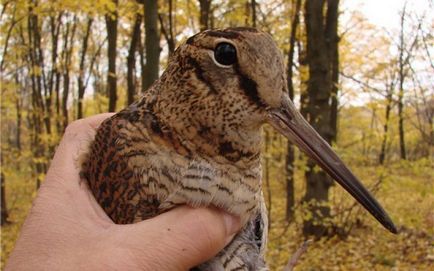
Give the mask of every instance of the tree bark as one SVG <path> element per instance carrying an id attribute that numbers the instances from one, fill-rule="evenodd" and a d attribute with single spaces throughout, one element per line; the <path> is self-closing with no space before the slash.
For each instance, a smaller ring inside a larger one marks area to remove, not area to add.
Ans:
<path id="1" fill-rule="evenodd" d="M 46 101 L 50 101 L 49 112 L 50 119 L 53 111 L 52 109 L 53 97 L 53 90 L 54 92 L 55 103 L 56 109 L 55 107 L 56 113 L 54 118 L 56 126 L 56 132 L 60 135 L 60 122 L 59 120 L 60 116 L 59 111 L 60 107 L 59 102 L 60 74 L 57 63 L 58 57 L 59 38 L 62 21 L 63 12 L 60 12 L 57 17 L 54 16 L 50 17 L 51 43 L 52 41 L 51 64 L 51 71 L 49 77 L 49 92 L 50 98 Z"/>
<path id="2" fill-rule="evenodd" d="M 403 101 L 404 95 L 404 82 L 406 76 L 404 70 L 406 64 L 406 60 L 404 60 L 405 47 L 404 32 L 404 28 L 406 13 L 406 7 L 405 5 L 401 15 L 399 43 L 399 64 L 398 62 L 399 68 L 399 81 L 398 104 L 398 125 L 399 135 L 400 155 L 401 159 L 405 160 L 407 159 L 406 152 L 405 142 L 404 121 L 404 115 L 403 117 L 404 105 Z M 410 54 L 410 52 L 407 53 Z"/>
<path id="3" fill-rule="evenodd" d="M 383 165 L 385 160 L 386 155 L 386 151 L 388 135 L 388 131 L 390 115 L 392 104 L 392 93 L 393 89 L 391 89 L 388 94 L 386 98 L 386 103 L 387 101 L 385 112 L 385 122 L 383 128 L 383 136 L 379 158 L 379 161 L 380 165 Z"/>
<path id="4" fill-rule="evenodd" d="M 145 67 L 144 80 L 143 90 L 147 90 L 158 78 L 159 74 L 159 66 L 160 46 L 159 41 L 158 18 L 158 8 L 157 1 L 149 0 L 145 0 L 145 31 L 146 63 Z"/>
<path id="5" fill-rule="evenodd" d="M 164 21 L 163 15 L 159 13 L 159 19 L 162 33 L 165 38 L 168 45 L 169 57 L 174 53 L 175 49 L 175 37 L 174 32 L 175 32 L 174 28 L 175 28 L 173 20 L 173 0 L 168 0 L 169 10 L 168 17 L 168 21 L 167 25 Z"/>
<path id="6" fill-rule="evenodd" d="M 80 59 L 78 81 L 78 92 L 77 113 L 77 118 L 79 119 L 83 118 L 83 100 L 85 92 L 84 76 L 85 74 L 85 63 L 88 46 L 89 36 L 90 38 L 91 29 L 93 22 L 93 18 L 89 17 L 84 38 L 83 37 L 83 42 Z"/>
<path id="7" fill-rule="evenodd" d="M 70 71 L 72 59 L 73 48 L 73 44 L 77 23 L 77 17 L 75 14 L 72 24 L 71 33 L 69 36 L 69 28 L 71 23 L 68 22 L 64 42 L 64 49 L 63 60 L 64 64 L 63 73 L 63 85 L 62 106 L 62 127 L 64 132 L 69 122 L 68 109 L 68 102 L 70 83 Z"/>
<path id="8" fill-rule="evenodd" d="M 256 27 L 257 16 L 256 15 L 256 4 L 257 6 L 256 0 L 251 0 L 252 17 L 252 27 Z"/>
<path id="9" fill-rule="evenodd" d="M 327 47 L 327 51 L 329 55 L 329 59 L 331 66 L 331 78 L 332 82 L 331 89 L 330 120 L 331 136 L 331 143 L 336 142 L 337 138 L 338 110 L 338 103 L 339 61 L 339 55 L 338 44 L 339 40 L 338 31 L 338 10 L 339 0 L 329 0 L 328 2 L 326 23 L 325 30 L 325 36 Z"/>
<path id="10" fill-rule="evenodd" d="M 2 171 L 0 174 L 1 192 L 1 226 L 2 226 L 8 223 L 8 218 L 9 216 L 6 203 L 6 196 L 5 183 L 5 179 L 4 174 Z"/>
<path id="11" fill-rule="evenodd" d="M 294 165 L 295 157 L 294 146 L 288 141 L 287 149 L 286 162 L 286 217 L 287 221 L 292 220 L 294 212 L 293 208 L 295 203 L 294 188 Z M 294 16 L 291 23 L 290 46 L 288 54 L 287 76 L 288 92 L 290 99 L 293 100 L 294 98 L 293 73 L 295 44 L 296 37 L 299 21 L 299 16 L 301 5 L 301 0 L 295 0 Z"/>
<path id="12" fill-rule="evenodd" d="M 111 11 L 105 16 L 107 32 L 108 42 L 108 62 L 107 85 L 107 93 L 109 98 L 109 102 L 108 111 L 113 113 L 116 109 L 117 95 L 117 84 L 116 67 L 117 45 L 117 38 L 118 30 L 117 32 L 118 19 L 118 15 L 117 11 L 118 5 L 118 0 L 112 0 L 116 7 L 114 11 Z"/>
<path id="13" fill-rule="evenodd" d="M 136 53 L 141 36 L 141 26 L 143 18 L 141 14 L 137 12 L 136 16 L 132 34 L 131 37 L 131 41 L 129 51 L 127 58 L 127 103 L 128 105 L 134 102 L 134 98 L 136 91 Z"/>
<path id="14" fill-rule="evenodd" d="M 141 71 L 141 87 L 140 89 L 142 94 L 146 89 L 144 87 L 146 83 L 146 57 L 144 53 L 145 50 L 143 45 L 142 40 L 139 40 L 138 47 L 139 55 L 139 59 Z"/>
<path id="15" fill-rule="evenodd" d="M 5 62 L 5 58 L 8 52 L 9 41 L 11 37 L 12 32 L 14 28 L 18 22 L 16 19 L 17 6 L 15 6 L 12 15 L 11 22 L 7 31 L 5 32 L 6 34 L 3 33 L 4 37 L 3 46 L 3 53 L 1 58 L 0 67 L 0 72 L 4 73 L 3 72 Z"/>
<path id="16" fill-rule="evenodd" d="M 199 0 L 200 8 L 200 16 L 199 20 L 200 24 L 200 31 L 205 31 L 203 30 L 209 29 L 210 16 L 211 6 L 212 0 Z"/>
<path id="17" fill-rule="evenodd" d="M 21 139 L 22 113 L 22 95 L 23 97 L 21 90 L 18 90 L 18 91 L 15 103 L 16 109 L 16 137 L 15 146 L 20 153 L 22 149 Z M 18 72 L 15 75 L 15 84 L 20 85 Z"/>
<path id="18" fill-rule="evenodd" d="M 32 148 L 34 172 L 36 176 L 36 188 L 38 189 L 41 181 L 40 176 L 46 171 L 45 154 L 45 147 L 40 140 L 44 132 L 44 122 L 45 124 L 45 130 L 49 135 L 50 131 L 49 122 L 46 121 L 46 109 L 43 96 L 43 88 L 47 86 L 44 82 L 44 65 L 41 44 L 40 28 L 38 15 L 34 8 L 38 6 L 37 1 L 29 1 L 29 8 L 28 25 L 27 29 L 30 48 L 28 53 L 29 63 L 29 71 L 31 74 L 31 101 L 32 111 L 28 118 L 31 118 L 30 133 L 32 145 Z M 36 73 L 34 68 L 37 68 L 40 72 Z"/>
<path id="19" fill-rule="evenodd" d="M 56 74 L 55 85 L 54 92 L 55 90 L 55 95 L 56 117 L 55 121 L 57 134 L 60 135 L 61 135 L 63 131 L 61 127 L 61 122 L 60 109 L 61 105 L 60 98 L 60 89 L 61 77 L 61 73 L 57 70 Z"/>
<path id="20" fill-rule="evenodd" d="M 51 129 L 49 120 L 47 123 L 46 105 L 45 106 L 43 93 L 46 91 L 45 85 L 44 60 L 41 45 L 41 38 L 40 31 L 39 18 L 37 13 L 33 7 L 37 7 L 38 5 L 37 1 L 30 1 L 28 21 L 28 35 L 30 47 L 29 51 L 29 55 L 32 69 L 31 74 L 32 86 L 34 98 L 35 105 L 37 108 L 34 113 L 39 115 L 39 119 L 40 118 L 44 120 L 45 126 L 47 133 L 50 133 Z M 35 67 L 39 72 L 34 72 Z"/>
<path id="21" fill-rule="evenodd" d="M 321 136 L 330 144 L 334 136 L 334 132 L 331 126 L 331 98 L 334 84 L 338 83 L 333 81 L 333 65 L 337 61 L 329 56 L 334 55 L 329 52 L 329 36 L 336 37 L 338 34 L 333 32 L 338 28 L 328 27 L 327 21 L 337 20 L 338 6 L 338 0 L 334 0 L 327 1 L 327 5 L 325 0 L 307 0 L 305 6 L 305 20 L 307 35 L 307 61 L 309 68 L 309 78 L 308 82 L 306 111 L 307 117 L 310 123 Z M 315 169 L 316 163 L 309 159 L 307 165 L 307 170 L 305 173 L 307 185 L 304 199 L 308 204 L 312 217 L 304 222 L 303 228 L 303 232 L 306 237 L 312 235 L 318 238 L 327 234 L 327 226 L 322 223 L 324 219 L 330 216 L 330 209 L 327 205 L 329 188 L 333 183 L 331 179 L 324 171 Z M 327 6 L 327 13 L 323 12 Z M 329 28 L 332 33 L 328 34 Z"/>
<path id="22" fill-rule="evenodd" d="M 1 226 L 2 226 L 8 223 L 8 218 L 9 216 L 7 208 L 6 193 L 5 177 L 3 171 L 3 167 L 1 167 L 0 178 L 0 184 L 1 192 L 0 190 L 1 196 Z M 0 155 L 1 157 L 1 163 L 3 166 L 3 153 L 2 151 Z"/>

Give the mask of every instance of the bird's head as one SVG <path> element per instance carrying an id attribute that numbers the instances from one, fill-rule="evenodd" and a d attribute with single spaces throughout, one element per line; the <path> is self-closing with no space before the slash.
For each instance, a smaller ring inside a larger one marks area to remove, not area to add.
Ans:
<path id="1" fill-rule="evenodd" d="M 396 232 L 395 226 L 381 206 L 364 187 L 329 146 L 299 113 L 288 96 L 283 56 L 270 35 L 252 28 L 229 28 L 222 30 L 207 30 L 191 37 L 177 49 L 160 83 L 171 81 L 172 87 L 166 92 L 159 93 L 165 97 L 159 107 L 171 116 L 182 116 L 182 120 L 176 119 L 168 120 L 175 126 L 182 122 L 188 122 L 189 129 L 184 129 L 184 133 L 191 133 L 193 137 L 205 137 L 207 142 L 214 142 L 222 153 L 222 148 L 234 151 L 241 149 L 241 153 L 248 153 L 249 148 L 258 148 L 257 141 L 251 139 L 260 137 L 260 127 L 267 122 L 275 128 L 314 160 L 354 197 L 381 223 L 392 232 Z"/>

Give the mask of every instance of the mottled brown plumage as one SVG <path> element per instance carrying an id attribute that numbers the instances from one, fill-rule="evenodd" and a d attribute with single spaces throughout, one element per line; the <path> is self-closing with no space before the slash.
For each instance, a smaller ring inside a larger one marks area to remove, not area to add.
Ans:
<path id="1" fill-rule="evenodd" d="M 181 204 L 196 206 L 216 206 L 240 217 L 244 228 L 227 247 L 213 259 L 197 268 L 203 270 L 265 270 L 264 253 L 267 226 L 266 215 L 261 188 L 261 166 L 260 162 L 261 126 L 267 121 L 298 144 L 314 158 L 323 157 L 314 150 L 329 152 L 330 148 L 317 138 L 317 134 L 306 124 L 287 97 L 287 89 L 282 55 L 269 34 L 250 28 L 231 28 L 223 30 L 210 30 L 202 32 L 190 38 L 176 50 L 162 76 L 139 100 L 101 124 L 82 166 L 82 175 L 86 179 L 98 202 L 115 223 L 132 223 L 152 217 Z M 301 127 L 302 134 L 312 140 L 311 146 L 299 138 L 290 130 L 293 123 Z M 229 57 L 221 62 L 217 47 L 223 44 L 229 52 Z M 328 159 L 339 159 L 327 156 L 321 165 L 326 169 L 340 166 L 341 160 L 333 160 L 333 166 L 328 166 Z M 357 197 L 357 193 L 368 193 L 356 184 L 356 188 L 346 188 Z M 236 49 L 236 58 L 234 63 L 229 50 Z M 345 171 L 342 178 L 356 178 Z"/>

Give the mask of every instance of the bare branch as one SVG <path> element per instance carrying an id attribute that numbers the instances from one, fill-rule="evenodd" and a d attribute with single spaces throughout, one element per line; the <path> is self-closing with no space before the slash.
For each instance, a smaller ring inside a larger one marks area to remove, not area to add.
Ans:
<path id="1" fill-rule="evenodd" d="M 309 240 L 304 241 L 302 245 L 299 248 L 293 255 L 286 266 L 283 269 L 283 271 L 292 271 L 296 265 L 301 256 L 307 251 L 308 247 L 313 241 L 309 239 Z"/>

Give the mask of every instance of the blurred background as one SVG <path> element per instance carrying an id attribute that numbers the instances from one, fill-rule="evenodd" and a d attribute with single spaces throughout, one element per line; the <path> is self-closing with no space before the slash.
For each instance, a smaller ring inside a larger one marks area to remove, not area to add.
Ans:
<path id="1" fill-rule="evenodd" d="M 163 72 L 169 58 L 176 48 L 191 35 L 201 30 L 234 26 L 256 27 L 272 34 L 286 59 L 289 93 L 302 113 L 330 144 L 383 205 L 399 228 L 400 235 L 392 235 L 385 230 L 345 192 L 270 127 L 264 127 L 263 186 L 269 211 L 270 231 L 267 258 L 272 270 L 281 270 L 306 238 L 314 240 L 300 258 L 295 270 L 434 270 L 434 166 L 433 162 L 434 128 L 434 2 L 430 0 L 366 0 L 245 0 L 241 1 L 203 0 L 96 0 L 90 1 L 2 0 L 0 11 L 1 133 L 1 262 L 2 269 L 12 248 L 65 128 L 73 120 L 103 112 L 120 110 L 141 95 Z"/>

